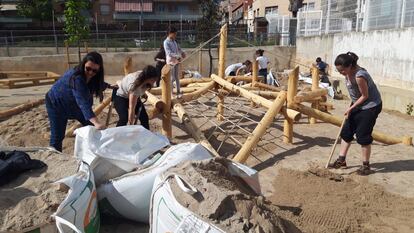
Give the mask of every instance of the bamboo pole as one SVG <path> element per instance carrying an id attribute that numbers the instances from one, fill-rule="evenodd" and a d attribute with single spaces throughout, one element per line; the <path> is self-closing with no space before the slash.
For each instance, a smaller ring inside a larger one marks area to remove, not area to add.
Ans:
<path id="1" fill-rule="evenodd" d="M 249 83 L 253 82 L 252 81 L 252 76 L 228 76 L 224 78 L 226 79 L 226 80 L 234 84 L 241 81 Z"/>
<path id="2" fill-rule="evenodd" d="M 108 97 L 104 99 L 102 103 L 101 103 L 93 109 L 94 114 L 97 116 L 103 111 L 103 109 L 111 103 L 111 97 Z M 82 124 L 78 122 L 76 122 L 76 124 L 71 127 L 71 128 L 66 131 L 65 136 L 68 137 L 74 136 L 74 132 L 77 128 L 82 127 Z"/>
<path id="3" fill-rule="evenodd" d="M 237 162 L 243 163 L 246 161 L 254 147 L 256 146 L 259 140 L 264 134 L 267 128 L 271 125 L 273 121 L 275 116 L 279 113 L 283 106 L 286 100 L 286 92 L 282 91 L 272 104 L 262 119 L 248 138 L 234 158 L 233 160 Z"/>
<path id="4" fill-rule="evenodd" d="M 217 101 L 217 116 L 216 116 L 218 121 L 221 122 L 224 120 L 224 97 L 223 92 L 222 94 L 219 90 L 218 92 L 217 99 L 218 103 Z"/>
<path id="5" fill-rule="evenodd" d="M 30 101 L 28 102 L 9 109 L 0 111 L 0 119 L 6 118 L 20 113 L 28 110 L 35 107 L 45 103 L 45 99 L 38 99 L 40 100 Z"/>
<path id="6" fill-rule="evenodd" d="M 217 157 L 221 157 L 205 137 L 201 130 L 197 127 L 195 123 L 192 119 L 186 112 L 184 108 L 180 103 L 176 103 L 175 105 L 174 103 L 174 110 L 177 114 L 179 118 L 180 119 L 187 130 L 192 136 L 195 140 L 195 141 L 199 143 L 212 153 L 212 154 Z"/>
<path id="7" fill-rule="evenodd" d="M 273 99 L 278 97 L 279 92 L 269 91 L 265 91 L 257 90 L 259 91 L 254 90 L 250 92 L 252 92 L 252 93 L 256 94 L 265 98 L 269 98 Z"/>
<path id="8" fill-rule="evenodd" d="M 288 107 L 294 103 L 294 98 L 297 92 L 298 79 L 299 71 L 299 67 L 297 66 L 294 70 L 289 73 L 288 88 L 287 99 L 287 103 Z M 288 119 L 285 119 L 284 124 L 284 136 L 283 141 L 286 143 L 292 143 L 293 139 L 293 121 L 289 121 Z"/>
<path id="9" fill-rule="evenodd" d="M 313 108 L 305 106 L 301 104 L 294 104 L 294 109 L 302 113 L 307 115 L 318 119 L 325 122 L 330 123 L 337 126 L 341 126 L 342 120 L 340 117 L 331 115 L 329 114 Z M 397 137 L 379 132 L 375 130 L 374 130 L 372 134 L 373 139 L 379 142 L 386 144 L 397 144 L 401 143 L 405 145 L 412 145 L 412 137 L 408 136 Z"/>
<path id="10" fill-rule="evenodd" d="M 220 85 L 224 87 L 224 88 L 228 90 L 244 97 L 255 102 L 258 105 L 268 108 L 272 105 L 272 101 L 268 100 L 265 98 L 255 94 L 249 91 L 244 88 L 237 86 L 225 80 L 214 74 L 212 74 L 211 78 Z M 294 110 L 288 108 L 287 112 L 291 119 L 297 121 L 300 119 L 301 115 L 300 113 Z"/>
<path id="11" fill-rule="evenodd" d="M 315 98 L 317 98 L 325 95 L 328 93 L 327 89 L 316 89 L 318 90 L 314 90 L 307 92 L 302 92 L 294 97 L 294 103 L 299 103 L 308 101 L 312 101 L 315 102 Z M 320 97 L 319 99 L 321 99 Z"/>
<path id="12" fill-rule="evenodd" d="M 220 37 L 219 58 L 219 63 L 218 74 L 223 80 L 225 77 L 225 64 L 227 45 L 227 24 L 225 24 L 221 29 L 220 33 Z M 224 96 L 223 94 L 219 92 L 217 96 L 217 113 L 216 117 L 219 122 L 223 121 L 224 119 Z"/>
<path id="13" fill-rule="evenodd" d="M 319 88 L 319 69 L 318 69 L 315 67 L 313 67 L 312 70 L 312 83 L 311 90 L 313 91 L 317 91 Z M 319 109 L 319 101 L 316 101 L 311 104 L 312 108 Z M 309 123 L 311 124 L 315 124 L 317 123 L 317 119 L 313 117 L 310 117 L 309 119 Z M 325 96 L 327 94 L 327 90 L 326 92 Z"/>
<path id="14" fill-rule="evenodd" d="M 162 133 L 170 139 L 172 138 L 172 128 L 171 109 L 171 100 L 172 92 L 171 94 L 172 88 L 170 72 L 170 66 L 168 65 L 164 65 L 161 72 L 161 78 L 162 100 L 164 104 L 164 105 L 162 117 Z"/>
<path id="15" fill-rule="evenodd" d="M 179 90 L 183 93 L 191 93 L 196 91 L 200 89 L 200 87 L 183 87 Z M 148 91 L 152 94 L 157 95 L 161 95 L 162 93 L 162 88 L 160 87 L 156 87 L 158 88 L 153 88 L 150 90 Z M 173 90 L 172 93 L 176 93 L 176 90 Z"/>

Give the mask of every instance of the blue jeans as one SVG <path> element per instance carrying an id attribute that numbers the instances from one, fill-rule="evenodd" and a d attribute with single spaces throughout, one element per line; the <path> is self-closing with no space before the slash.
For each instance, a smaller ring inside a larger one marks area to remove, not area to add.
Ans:
<path id="1" fill-rule="evenodd" d="M 69 119 L 75 119 L 79 121 L 83 126 L 88 125 L 93 125 L 90 121 L 84 119 L 82 112 L 77 113 L 73 113 L 68 116 L 64 109 L 52 103 L 50 99 L 46 93 L 45 99 L 48 116 L 50 127 L 51 134 L 50 137 L 50 146 L 54 147 L 57 151 L 62 151 L 62 143 L 65 136 L 66 126 Z"/>
<path id="2" fill-rule="evenodd" d="M 173 83 L 175 80 L 177 92 L 177 95 L 181 94 L 180 91 L 180 83 L 179 70 L 179 66 L 178 64 L 176 65 L 170 65 L 171 69 L 170 71 L 171 73 L 171 82 Z"/>

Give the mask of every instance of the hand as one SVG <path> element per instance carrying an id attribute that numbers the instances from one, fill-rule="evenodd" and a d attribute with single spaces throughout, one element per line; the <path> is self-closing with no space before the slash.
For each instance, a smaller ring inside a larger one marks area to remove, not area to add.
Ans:
<path id="1" fill-rule="evenodd" d="M 183 59 L 186 58 L 186 54 L 184 53 L 182 53 L 182 57 Z"/>
<path id="2" fill-rule="evenodd" d="M 144 103 L 147 101 L 148 97 L 148 96 L 145 92 L 141 97 L 141 102 Z"/>
<path id="3" fill-rule="evenodd" d="M 347 119 L 348 119 L 351 113 L 352 109 L 353 108 L 348 108 L 344 114 L 346 118 Z"/>
<path id="4" fill-rule="evenodd" d="M 96 129 L 101 130 L 105 129 L 107 127 L 105 125 L 100 123 L 101 122 L 96 122 L 94 125 Z"/>
<path id="5" fill-rule="evenodd" d="M 119 88 L 118 84 L 110 84 L 109 88 L 112 89 L 118 89 Z"/>

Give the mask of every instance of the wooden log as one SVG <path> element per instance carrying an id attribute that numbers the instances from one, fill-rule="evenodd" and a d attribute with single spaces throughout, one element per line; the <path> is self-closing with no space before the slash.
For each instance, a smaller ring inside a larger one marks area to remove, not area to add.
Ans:
<path id="1" fill-rule="evenodd" d="M 193 83 L 204 83 L 209 82 L 212 80 L 209 78 L 198 78 L 200 79 L 194 78 L 185 78 L 180 80 L 180 86 L 183 87 Z"/>
<path id="2" fill-rule="evenodd" d="M 257 82 L 253 84 L 252 82 L 252 86 L 265 89 L 271 91 L 278 91 L 276 92 L 282 91 L 282 89 L 274 86 L 258 82 Z"/>
<path id="3" fill-rule="evenodd" d="M 154 107 L 160 111 L 158 112 L 163 112 L 164 106 L 165 106 L 163 101 L 161 100 L 157 97 L 151 93 L 147 91 L 146 92 L 147 97 L 148 95 L 147 101 Z"/>
<path id="4" fill-rule="evenodd" d="M 294 104 L 294 109 L 304 114 L 315 118 L 320 120 L 324 122 L 330 123 L 337 126 L 340 126 L 343 118 L 326 113 L 301 104 Z M 397 144 L 402 143 L 405 145 L 412 145 L 412 138 L 409 136 L 397 137 L 387 134 L 382 133 L 375 130 L 374 130 L 372 134 L 373 139 L 379 142 L 386 144 Z"/>
<path id="5" fill-rule="evenodd" d="M 205 86 L 209 84 L 209 82 L 204 82 L 200 83 L 192 83 L 187 85 L 187 88 L 191 87 L 196 88 L 204 87 Z M 211 82 L 211 79 L 210 80 Z"/>
<path id="6" fill-rule="evenodd" d="M 225 79 L 230 82 L 234 84 L 241 81 L 248 83 L 251 83 L 252 81 L 252 76 L 227 76 Z"/>
<path id="7" fill-rule="evenodd" d="M 319 69 L 318 69 L 315 67 L 313 67 L 312 70 L 312 83 L 311 90 L 313 91 L 317 91 L 319 88 Z M 311 106 L 316 109 L 319 109 L 319 101 L 314 101 Z M 317 122 L 316 118 L 312 117 L 309 118 L 309 123 L 311 124 L 315 124 Z"/>
<path id="8" fill-rule="evenodd" d="M 97 117 L 103 110 L 103 109 L 111 103 L 111 97 L 108 97 L 104 99 L 102 103 L 101 103 L 93 109 L 93 111 Z M 74 136 L 74 132 L 77 128 L 82 127 L 82 124 L 78 122 L 76 122 L 71 128 L 66 131 L 65 135 L 66 137 L 70 137 Z"/>
<path id="9" fill-rule="evenodd" d="M 181 93 L 191 93 L 196 91 L 200 89 L 200 87 L 183 87 L 180 89 Z M 148 91 L 152 94 L 157 95 L 161 95 L 162 93 L 162 89 L 161 87 L 157 88 L 159 87 L 155 88 L 152 88 L 152 89 Z M 176 90 L 173 90 L 173 93 L 176 93 Z"/>
<path id="10" fill-rule="evenodd" d="M 256 59 L 252 64 L 252 86 L 253 86 L 257 83 L 259 82 L 258 75 L 258 62 Z"/>
<path id="11" fill-rule="evenodd" d="M 151 107 L 147 109 L 147 113 L 150 120 L 155 118 L 161 115 L 162 111 L 161 111 L 154 107 Z"/>
<path id="12" fill-rule="evenodd" d="M 220 156 L 217 152 L 212 146 L 201 131 L 196 125 L 195 123 L 186 112 L 184 108 L 180 103 L 176 103 L 174 106 L 174 110 L 177 114 L 179 118 L 182 122 L 186 129 L 191 135 L 195 140 L 195 141 L 199 143 L 207 149 L 213 156 L 220 157 Z"/>
<path id="13" fill-rule="evenodd" d="M 5 110 L 0 111 L 0 119 L 6 118 L 20 113 L 28 110 L 35 107 L 45 103 L 45 99 L 38 99 L 40 100 L 30 101 L 28 103 L 22 104 L 12 108 Z"/>
<path id="14" fill-rule="evenodd" d="M 219 92 L 217 96 L 217 116 L 216 116 L 218 121 L 221 122 L 224 120 L 224 97 L 223 93 L 221 93 Z"/>
<path id="15" fill-rule="evenodd" d="M 128 56 L 126 59 L 125 57 L 123 69 L 124 73 L 124 75 L 126 75 L 130 73 L 132 73 L 132 57 Z"/>
<path id="16" fill-rule="evenodd" d="M 327 95 L 328 92 L 327 89 L 318 89 L 308 92 L 300 92 L 300 94 L 295 96 L 294 99 L 294 103 L 301 103 L 307 101 L 315 101 L 315 98 L 320 97 L 326 95 Z"/>
<path id="17" fill-rule="evenodd" d="M 297 92 L 298 81 L 299 71 L 299 67 L 297 66 L 296 68 L 289 73 L 288 87 L 287 100 L 287 105 L 288 107 L 294 103 L 294 98 Z M 292 143 L 293 139 L 293 121 L 290 121 L 286 119 L 284 121 L 284 136 L 283 141 L 286 143 Z"/>
<path id="18" fill-rule="evenodd" d="M 225 64 L 227 45 L 227 24 L 225 24 L 221 27 L 220 34 L 220 40 L 219 55 L 219 59 L 218 76 L 222 78 L 226 77 L 225 76 Z"/>
<path id="19" fill-rule="evenodd" d="M 198 98 L 202 95 L 209 91 L 211 89 L 215 86 L 215 82 L 213 81 L 212 80 L 209 84 L 203 87 L 198 89 L 195 91 L 191 93 L 184 94 L 181 98 L 181 102 L 182 101 L 186 102 L 194 100 Z"/>
<path id="20" fill-rule="evenodd" d="M 259 91 L 254 90 L 250 92 L 252 92 L 253 93 L 263 97 L 268 98 L 274 99 L 278 97 L 279 92 L 269 91 L 265 91 L 257 90 Z"/>
<path id="21" fill-rule="evenodd" d="M 225 80 L 214 74 L 212 74 L 211 78 L 220 85 L 224 87 L 224 88 L 228 90 L 244 97 L 250 100 L 253 100 L 257 105 L 267 107 L 265 108 L 270 108 L 271 104 L 272 106 L 272 101 L 268 100 L 265 98 L 255 94 L 249 91 L 244 88 L 237 86 Z M 290 115 L 291 119 L 296 121 L 300 119 L 301 115 L 300 113 L 294 110 L 290 109 L 287 110 L 289 117 Z"/>
<path id="22" fill-rule="evenodd" d="M 172 86 L 170 72 L 170 67 L 169 65 L 165 65 L 162 69 L 161 74 L 161 78 L 162 100 L 164 104 L 164 105 L 162 117 L 162 133 L 170 139 L 172 138 L 172 127 L 171 110 L 171 106 Z"/>
<path id="23" fill-rule="evenodd" d="M 283 106 L 286 100 L 286 92 L 282 91 L 272 104 L 262 119 L 248 138 L 234 158 L 233 160 L 237 162 L 244 163 L 249 156 L 252 150 L 256 147 L 259 140 L 264 134 L 266 130 L 272 123 L 275 117 L 279 112 Z"/>

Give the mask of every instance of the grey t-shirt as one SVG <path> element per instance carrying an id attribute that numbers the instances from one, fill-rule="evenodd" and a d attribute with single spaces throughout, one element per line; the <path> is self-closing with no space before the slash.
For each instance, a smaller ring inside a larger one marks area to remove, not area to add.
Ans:
<path id="1" fill-rule="evenodd" d="M 361 96 L 356 80 L 356 77 L 361 77 L 365 79 L 367 83 L 368 89 L 368 99 L 361 105 L 357 107 L 363 110 L 372 108 L 382 103 L 381 96 L 377 88 L 370 75 L 365 69 L 361 68 L 356 73 L 354 77 L 348 77 L 346 80 L 346 85 L 351 98 L 353 103 L 357 101 Z"/>
<path id="2" fill-rule="evenodd" d="M 129 95 L 130 93 L 136 96 L 140 96 L 143 94 L 141 88 L 137 88 L 132 92 L 131 88 L 133 87 L 133 84 L 140 73 L 140 71 L 136 71 L 138 72 L 131 73 L 127 75 L 122 79 L 118 85 L 119 87 L 116 94 L 119 96 L 126 98 L 129 98 Z"/>

